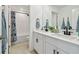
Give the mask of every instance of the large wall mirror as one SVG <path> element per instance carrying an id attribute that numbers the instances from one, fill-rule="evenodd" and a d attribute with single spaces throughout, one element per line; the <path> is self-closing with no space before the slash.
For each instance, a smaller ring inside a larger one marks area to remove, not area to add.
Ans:
<path id="1" fill-rule="evenodd" d="M 63 23 L 63 18 L 65 23 L 65 26 L 67 26 L 67 22 L 69 22 L 69 23 L 72 28 L 74 30 L 74 32 L 76 32 L 77 24 L 78 22 L 77 22 L 78 21 L 78 16 L 79 16 L 79 6 L 78 5 L 49 5 L 49 6 L 44 6 L 42 7 L 42 17 L 44 18 L 42 19 L 42 24 L 44 26 L 46 22 L 46 19 L 48 19 L 49 22 L 49 26 L 55 26 L 55 27 L 58 26 L 59 31 L 61 31 L 62 29 L 61 27 L 62 27 L 62 23 Z M 69 21 L 68 21 L 69 20 Z"/>
<path id="2" fill-rule="evenodd" d="M 42 25 L 45 26 L 46 24 L 46 20 L 48 20 L 48 22 L 49 26 L 54 27 L 59 24 L 57 24 L 58 22 L 58 9 L 54 6 L 48 5 L 44 5 L 46 6 L 42 6 Z"/>

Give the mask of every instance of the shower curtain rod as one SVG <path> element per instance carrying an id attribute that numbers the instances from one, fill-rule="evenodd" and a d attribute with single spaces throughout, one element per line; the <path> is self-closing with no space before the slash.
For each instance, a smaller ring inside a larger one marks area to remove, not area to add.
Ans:
<path id="1" fill-rule="evenodd" d="M 27 14 L 25 15 L 29 16 L 29 13 L 22 12 L 18 11 L 13 11 L 16 13 Z"/>

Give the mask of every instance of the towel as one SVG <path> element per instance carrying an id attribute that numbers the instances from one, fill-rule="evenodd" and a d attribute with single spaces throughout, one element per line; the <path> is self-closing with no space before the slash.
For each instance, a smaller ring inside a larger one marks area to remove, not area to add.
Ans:
<path id="1" fill-rule="evenodd" d="M 2 41 L 2 52 L 4 55 L 6 48 L 7 38 L 7 34 L 6 21 L 4 11 L 2 11 L 2 36 L 4 39 Z"/>

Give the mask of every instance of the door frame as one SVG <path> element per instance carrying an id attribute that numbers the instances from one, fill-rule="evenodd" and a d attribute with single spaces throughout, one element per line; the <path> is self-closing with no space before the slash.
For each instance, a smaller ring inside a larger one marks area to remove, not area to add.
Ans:
<path id="1" fill-rule="evenodd" d="M 12 52 L 11 51 L 11 45 L 12 47 L 11 42 L 11 11 L 14 11 L 12 10 L 11 10 L 10 6 L 8 9 L 8 53 Z M 27 15 L 29 19 L 29 30 L 30 28 L 30 19 L 29 12 L 21 12 L 15 11 L 17 13 L 22 13 Z M 30 35 L 30 30 L 29 32 L 29 37 Z"/>

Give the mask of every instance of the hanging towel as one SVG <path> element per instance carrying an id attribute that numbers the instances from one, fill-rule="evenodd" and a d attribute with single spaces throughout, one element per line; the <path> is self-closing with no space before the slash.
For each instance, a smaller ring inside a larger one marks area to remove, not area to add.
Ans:
<path id="1" fill-rule="evenodd" d="M 2 11 L 2 36 L 4 39 L 2 41 L 2 53 L 4 54 L 6 49 L 7 37 L 7 32 L 6 23 L 4 11 Z"/>
<path id="2" fill-rule="evenodd" d="M 66 28 L 65 27 L 65 22 L 63 17 L 63 20 L 61 28 L 62 29 Z"/>
<path id="3" fill-rule="evenodd" d="M 17 40 L 16 31 L 16 25 L 15 16 L 15 12 L 13 11 L 11 11 L 11 42 L 15 42 Z"/>
<path id="4" fill-rule="evenodd" d="M 79 17 L 78 15 L 77 25 L 76 32 L 78 32 L 78 37 L 79 35 Z"/>

